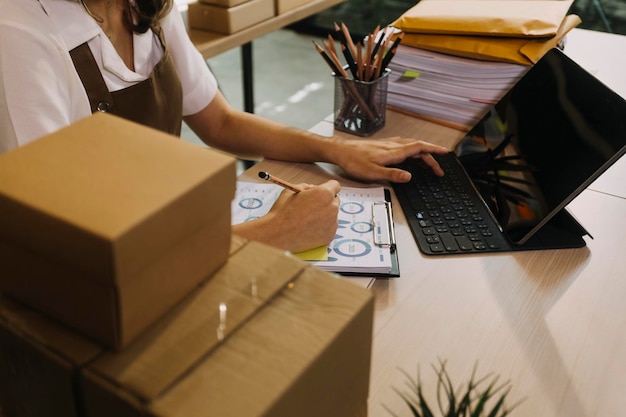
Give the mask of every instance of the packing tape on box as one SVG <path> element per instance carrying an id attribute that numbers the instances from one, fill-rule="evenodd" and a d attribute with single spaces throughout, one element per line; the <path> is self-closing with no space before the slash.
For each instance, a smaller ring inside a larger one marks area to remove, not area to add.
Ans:
<path id="1" fill-rule="evenodd" d="M 197 362 L 209 356 L 225 340 L 281 293 L 307 265 L 298 259 L 284 256 L 284 252 L 276 250 L 260 250 L 260 244 L 250 242 L 229 258 L 227 263 L 199 290 L 177 307 L 167 317 L 145 333 L 122 352 L 106 353 L 95 361 L 90 368 L 106 379 L 121 382 L 139 397 L 146 400 L 156 398 Z M 182 349 L 176 349 L 181 344 L 185 344 L 184 355 Z M 264 265 L 263 269 L 257 271 L 258 265 Z M 177 364 L 177 366 L 163 366 L 163 364 Z M 141 356 L 141 361 L 132 360 Z M 150 372 L 156 368 L 159 372 Z"/>

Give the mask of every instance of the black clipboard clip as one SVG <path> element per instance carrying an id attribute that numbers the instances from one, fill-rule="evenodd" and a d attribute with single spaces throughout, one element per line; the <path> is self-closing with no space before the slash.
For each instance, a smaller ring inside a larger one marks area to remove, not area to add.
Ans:
<path id="1" fill-rule="evenodd" d="M 391 253 L 396 251 L 396 242 L 391 202 L 387 201 L 377 201 L 372 204 L 372 217 L 374 240 L 374 244 L 380 247 L 385 247 L 390 248 Z"/>

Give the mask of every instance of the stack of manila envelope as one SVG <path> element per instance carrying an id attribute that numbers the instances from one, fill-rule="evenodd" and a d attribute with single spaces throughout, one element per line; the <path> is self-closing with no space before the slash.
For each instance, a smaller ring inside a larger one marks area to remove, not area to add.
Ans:
<path id="1" fill-rule="evenodd" d="M 528 65 L 533 65 L 550 49 L 559 45 L 568 32 L 582 22 L 577 15 L 567 14 L 574 0 L 422 0 L 391 24 L 405 33 L 401 44 L 438 52 L 482 60 L 507 62 Z"/>

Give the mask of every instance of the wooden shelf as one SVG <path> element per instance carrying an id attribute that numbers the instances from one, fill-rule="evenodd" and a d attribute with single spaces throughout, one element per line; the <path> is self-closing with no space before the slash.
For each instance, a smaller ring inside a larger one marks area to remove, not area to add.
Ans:
<path id="1" fill-rule="evenodd" d="M 305 5 L 301 6 L 242 30 L 232 34 L 223 34 L 197 29 L 189 29 L 189 35 L 196 48 L 201 52 L 205 59 L 213 57 L 233 48 L 241 46 L 252 41 L 256 38 L 277 30 L 343 2 L 345 0 L 314 0 Z"/>

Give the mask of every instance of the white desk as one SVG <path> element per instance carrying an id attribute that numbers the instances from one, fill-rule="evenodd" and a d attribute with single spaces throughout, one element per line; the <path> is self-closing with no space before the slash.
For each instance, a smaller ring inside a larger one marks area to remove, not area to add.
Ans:
<path id="1" fill-rule="evenodd" d="M 622 221 L 626 208 L 625 165 L 623 161 L 604 175 L 569 206 L 570 210 L 595 237 L 585 248 L 476 256 L 426 257 L 418 251 L 399 206 L 394 209 L 401 275 L 398 279 L 352 280 L 361 285 L 370 285 L 376 300 L 369 408 L 370 417 L 389 416 L 382 406 L 387 404 L 398 416 L 407 417 L 412 414 L 393 388 L 405 389 L 406 381 L 398 367 L 414 375 L 419 365 L 425 395 L 435 405 L 436 376 L 430 366 L 444 359 L 455 387 L 467 382 L 476 364 L 478 375 L 494 373 L 511 382 L 510 403 L 525 399 L 510 415 L 514 417 L 588 417 L 623 416 L 626 409 L 626 255 L 626 222 Z M 623 51 L 626 38 L 574 30 L 565 49 L 586 66 L 593 64 L 593 71 L 610 85 L 624 81 L 612 68 L 618 50 Z M 374 137 L 409 135 L 448 145 L 460 137 L 460 132 L 389 111 L 387 126 Z M 258 169 L 270 169 L 278 175 L 296 181 L 318 181 L 334 176 L 332 172 L 315 165 L 278 163 L 273 161 L 262 161 Z M 332 124 L 327 120 L 316 127 L 321 132 L 332 133 Z M 253 173 L 244 173 L 245 180 L 253 180 Z M 586 64 L 586 51 L 593 55 Z M 598 45 L 605 49 L 601 54 Z"/>

